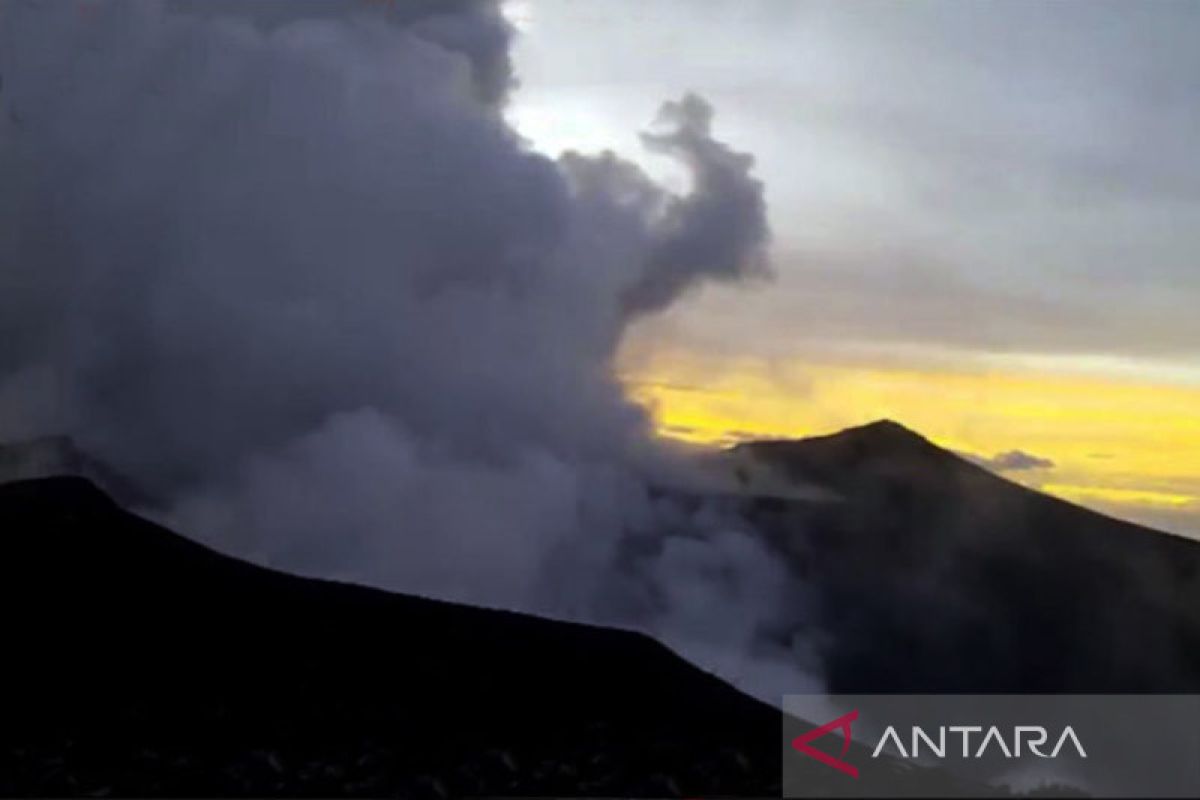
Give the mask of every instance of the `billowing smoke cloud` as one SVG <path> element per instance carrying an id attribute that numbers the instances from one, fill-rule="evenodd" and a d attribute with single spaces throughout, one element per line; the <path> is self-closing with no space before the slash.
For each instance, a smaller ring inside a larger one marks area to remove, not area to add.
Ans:
<path id="1" fill-rule="evenodd" d="M 260 30 L 271 31 L 300 19 L 343 19 L 348 10 L 372 11 L 391 24 L 407 28 L 412 33 L 466 58 L 470 67 L 477 96 L 482 103 L 498 106 L 505 100 L 514 82 L 510 51 L 512 29 L 503 16 L 497 4 L 483 0 L 252 0 L 166 0 L 169 10 L 212 18 L 235 16 L 252 21 Z"/>
<path id="2" fill-rule="evenodd" d="M 635 197 L 644 217 L 656 220 L 647 249 L 647 269 L 621 291 L 622 306 L 631 314 L 663 309 L 702 277 L 732 282 L 767 273 L 764 244 L 768 235 L 762 185 L 748 175 L 754 160 L 711 138 L 712 109 L 703 99 L 692 94 L 678 102 L 669 102 L 661 109 L 659 123 L 667 127 L 667 132 L 643 134 L 643 142 L 652 150 L 675 158 L 688 167 L 694 184 L 691 193 L 683 198 L 666 196 L 635 168 L 611 155 L 599 159 L 567 154 L 562 164 L 577 184 L 599 194 L 602 202 L 614 196 Z"/>
<path id="3" fill-rule="evenodd" d="M 703 279 L 734 281 L 764 272 L 767 231 L 761 185 L 751 176 L 752 159 L 713 138 L 711 108 L 698 96 L 667 104 L 646 145 L 683 163 L 692 177 L 687 194 L 671 194 L 617 156 L 570 154 L 557 161 L 529 151 L 499 113 L 510 84 L 506 26 L 494 7 L 479 3 L 419 4 L 399 13 L 326 14 L 328 3 L 255 3 L 254 18 L 223 16 L 188 0 L 93 2 L 86 14 L 64 1 L 13 0 L 3 8 L 0 283 L 0 437 L 63 433 L 153 497 L 163 519 L 222 549 L 282 567 L 439 596 L 642 627 L 680 644 L 738 659 L 753 653 L 753 633 L 786 606 L 786 580 L 736 517 L 702 507 L 689 509 L 651 494 L 650 476 L 670 459 L 657 452 L 644 414 L 625 399 L 609 363 L 630 318 L 662 308 Z"/>

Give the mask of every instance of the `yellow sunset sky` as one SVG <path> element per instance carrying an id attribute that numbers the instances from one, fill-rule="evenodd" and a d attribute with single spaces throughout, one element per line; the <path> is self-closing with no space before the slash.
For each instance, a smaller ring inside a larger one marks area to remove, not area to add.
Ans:
<path id="1" fill-rule="evenodd" d="M 704 445 L 725 446 L 745 439 L 815 436 L 883 418 L 899 421 L 946 448 L 983 457 L 1019 450 L 1053 462 L 1053 467 L 1004 472 L 1005 477 L 1088 507 L 1162 529 L 1200 537 L 1200 388 L 1111 375 L 1063 374 L 1033 367 L 970 365 L 943 367 L 804 360 L 719 359 L 651 348 L 639 352 L 636 344 L 627 351 L 623 376 L 631 395 L 651 411 L 662 435 Z"/>

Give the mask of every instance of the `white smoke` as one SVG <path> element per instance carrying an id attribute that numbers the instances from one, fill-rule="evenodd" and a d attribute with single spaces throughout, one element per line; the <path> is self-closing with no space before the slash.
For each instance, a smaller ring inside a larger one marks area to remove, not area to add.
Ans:
<path id="1" fill-rule="evenodd" d="M 184 0 L 90 0 L 86 12 L 66 0 L 11 0 L 2 9 L 0 191 L 0 432 L 13 437 L 64 433 L 159 501 L 162 518 L 223 550 L 288 569 L 471 602 L 641 627 L 672 641 L 743 659 L 757 630 L 789 599 L 773 558 L 728 515 L 670 508 L 651 494 L 648 475 L 662 462 L 644 414 L 625 399 L 610 363 L 630 318 L 662 308 L 703 279 L 734 280 L 764 272 L 767 234 L 762 187 L 751 175 L 752 159 L 713 139 L 710 107 L 695 95 L 667 105 L 647 145 L 680 161 L 693 176 L 688 194 L 675 196 L 612 154 L 551 159 L 528 150 L 499 113 L 511 85 L 504 20 L 489 3 L 416 4 L 403 13 L 330 13 L 327 0 L 308 0 L 285 14 L 277 2 L 254 3 L 254 20 Z"/>

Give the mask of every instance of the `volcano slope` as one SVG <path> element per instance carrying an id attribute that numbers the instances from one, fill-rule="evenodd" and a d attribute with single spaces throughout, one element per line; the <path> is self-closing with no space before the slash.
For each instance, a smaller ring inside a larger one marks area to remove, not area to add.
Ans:
<path id="1" fill-rule="evenodd" d="M 577 794 L 778 793 L 779 715 L 690 665 L 646 637 L 289 576 L 227 558 L 123 511 L 86 480 L 63 478 L 0 485 L 0 587 L 6 614 L 0 795 L 358 795 Z"/>
<path id="2" fill-rule="evenodd" d="M 743 495 L 739 503 L 811 590 L 815 626 L 802 634 L 816 644 L 832 691 L 906 692 L 1159 692 L 1200 690 L 1200 543 L 1110 518 L 1012 483 L 892 422 L 884 421 L 823 437 L 794 441 L 754 442 L 737 447 L 735 456 L 762 464 L 795 486 L 819 490 L 833 499 L 819 502 Z"/>
<path id="3" fill-rule="evenodd" d="M 95 486 L 81 478 L 53 478 L 0 484 L 0 600 L 5 610 L 5 675 L 0 684 L 0 796 L 323 796 L 778 796 L 782 757 L 801 758 L 785 748 L 780 713 L 692 666 L 646 636 L 440 602 L 275 572 L 218 554 L 122 510 Z M 918 778 L 911 767 L 882 759 L 863 763 L 862 783 L 895 786 Z M 843 789 L 844 776 L 809 758 L 796 766 L 819 794 Z M 955 780 L 920 769 L 921 787 Z"/>

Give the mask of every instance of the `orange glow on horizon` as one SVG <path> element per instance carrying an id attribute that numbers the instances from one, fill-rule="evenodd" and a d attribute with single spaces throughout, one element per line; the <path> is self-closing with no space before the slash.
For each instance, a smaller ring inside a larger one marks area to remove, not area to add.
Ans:
<path id="1" fill-rule="evenodd" d="M 883 418 L 895 419 L 946 448 L 986 456 L 1017 449 L 1055 462 L 1052 468 L 1004 473 L 1006 477 L 1078 503 L 1123 516 L 1145 519 L 1145 513 L 1165 509 L 1181 513 L 1174 529 L 1200 537 L 1200 387 L 1161 384 L 1125 378 L 1052 374 L 1031 369 L 929 368 L 770 361 L 736 358 L 702 360 L 680 353 L 644 356 L 623 371 L 630 396 L 650 410 L 662 435 L 717 447 L 750 438 L 786 438 L 822 434 Z"/>

